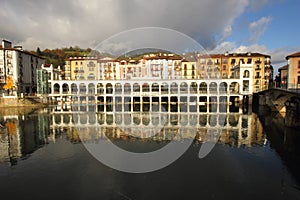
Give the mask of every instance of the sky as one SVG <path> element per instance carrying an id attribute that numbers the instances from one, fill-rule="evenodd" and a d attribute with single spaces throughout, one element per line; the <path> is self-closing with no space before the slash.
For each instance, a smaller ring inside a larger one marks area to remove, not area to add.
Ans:
<path id="1" fill-rule="evenodd" d="M 285 56 L 300 50 L 300 39 L 299 12 L 300 0 L 179 0 L 90 0 L 49 0 L 45 1 L 25 0 L 21 1 L 13 0 L 0 0 L 0 38 L 12 41 L 14 45 L 22 45 L 23 49 L 30 50 L 53 48 L 76 46 L 84 48 L 93 47 L 115 34 L 135 28 L 150 27 L 160 27 L 175 30 L 185 34 L 197 41 L 210 53 L 239 52 L 257 52 L 271 55 L 275 71 L 286 63 Z"/>

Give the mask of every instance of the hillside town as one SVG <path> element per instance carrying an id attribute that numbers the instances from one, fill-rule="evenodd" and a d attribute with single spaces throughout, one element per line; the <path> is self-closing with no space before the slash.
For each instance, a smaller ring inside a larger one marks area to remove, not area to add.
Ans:
<path id="1" fill-rule="evenodd" d="M 1 97 L 14 97 L 37 96 L 61 94 L 74 92 L 70 82 L 86 80 L 88 81 L 101 80 L 105 81 L 128 80 L 185 80 L 231 80 L 229 79 L 239 80 L 238 85 L 226 86 L 229 90 L 237 87 L 238 92 L 245 94 L 253 94 L 267 89 L 271 87 L 276 87 L 290 89 L 296 89 L 300 84 L 300 77 L 299 73 L 300 63 L 300 52 L 286 56 L 287 64 L 279 69 L 279 74 L 274 77 L 275 73 L 271 64 L 271 56 L 255 52 L 237 53 L 212 54 L 206 55 L 199 54 L 185 55 L 177 55 L 170 53 L 160 52 L 145 54 L 137 59 L 133 56 L 129 57 L 116 58 L 107 56 L 89 56 L 67 57 L 63 66 L 55 66 L 51 63 L 46 63 L 44 58 L 33 53 L 23 50 L 21 46 L 13 46 L 10 41 L 3 40 L 0 49 L 0 71 Z M 64 81 L 70 81 L 65 85 Z"/>

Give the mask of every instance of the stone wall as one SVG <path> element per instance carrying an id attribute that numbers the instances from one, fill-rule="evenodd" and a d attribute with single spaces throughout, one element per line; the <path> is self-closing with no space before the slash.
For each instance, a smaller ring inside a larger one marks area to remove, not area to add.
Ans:
<path id="1" fill-rule="evenodd" d="M 44 105 L 34 100 L 24 98 L 12 97 L 0 97 L 0 107 L 29 107 L 41 107 Z"/>

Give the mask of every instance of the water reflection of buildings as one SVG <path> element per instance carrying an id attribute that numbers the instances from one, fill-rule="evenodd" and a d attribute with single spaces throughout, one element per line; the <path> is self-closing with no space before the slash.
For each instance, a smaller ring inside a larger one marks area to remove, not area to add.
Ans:
<path id="1" fill-rule="evenodd" d="M 18 159 L 33 152 L 37 149 L 43 145 L 47 143 L 47 136 L 49 133 L 49 116 L 42 114 L 36 115 L 24 115 L 8 116 L 0 117 L 0 122 L 2 126 L 0 130 L 0 162 L 9 162 L 13 165 L 17 164 Z"/>
<path id="2" fill-rule="evenodd" d="M 246 115 L 238 114 L 197 114 L 159 113 L 82 113 L 54 112 L 51 117 L 51 128 L 54 139 L 56 134 L 61 134 L 62 130 L 67 131 L 67 136 L 70 141 L 76 143 L 82 141 L 96 142 L 100 139 L 121 140 L 162 141 L 168 141 L 174 139 L 178 140 L 185 139 L 194 139 L 198 143 L 210 141 L 217 141 L 220 143 L 238 147 L 245 146 L 249 147 L 255 144 L 264 144 L 265 138 L 260 122 L 255 114 Z M 210 130 L 218 130 L 221 135 L 214 135 L 210 134 Z"/>
<path id="3" fill-rule="evenodd" d="M 265 141 L 265 137 L 260 122 L 255 114 L 245 115 L 236 113 L 232 114 L 222 113 L 224 114 L 190 113 L 133 113 L 83 113 L 59 112 L 51 110 L 51 113 L 43 112 L 36 114 L 10 116 L 0 117 L 0 122 L 2 126 L 0 129 L 0 162 L 10 162 L 12 165 L 17 164 L 18 159 L 32 153 L 39 148 L 50 142 L 54 142 L 59 137 L 65 138 L 73 143 L 78 143 L 82 141 L 94 142 L 102 139 L 134 141 L 138 140 L 144 142 L 150 141 L 163 142 L 167 142 L 171 140 L 194 139 L 196 143 L 200 143 L 210 141 L 218 141 L 219 143 L 235 147 L 245 146 L 249 147 L 255 144 L 263 145 Z M 210 134 L 210 130 L 219 130 L 219 135 Z"/>

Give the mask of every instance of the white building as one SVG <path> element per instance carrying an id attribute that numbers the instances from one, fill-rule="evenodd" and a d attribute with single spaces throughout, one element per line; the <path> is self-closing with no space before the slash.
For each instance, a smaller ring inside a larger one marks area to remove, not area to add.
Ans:
<path id="1" fill-rule="evenodd" d="M 120 79 L 121 74 L 120 76 L 119 62 L 116 62 L 114 58 L 108 57 L 106 57 L 98 59 L 98 75 L 97 80 L 113 80 Z"/>
<path id="2" fill-rule="evenodd" d="M 12 77 L 15 87 L 13 91 L 13 95 L 20 95 L 21 93 L 29 95 L 34 95 L 37 91 L 37 69 L 40 69 L 42 64 L 44 64 L 44 59 L 38 56 L 33 54 L 26 51 L 23 51 L 21 46 L 12 47 L 12 43 L 6 40 L 2 40 L 2 44 L 0 47 L 0 94 L 2 95 L 6 93 L 3 89 L 3 85 L 6 83 L 8 76 Z"/>

